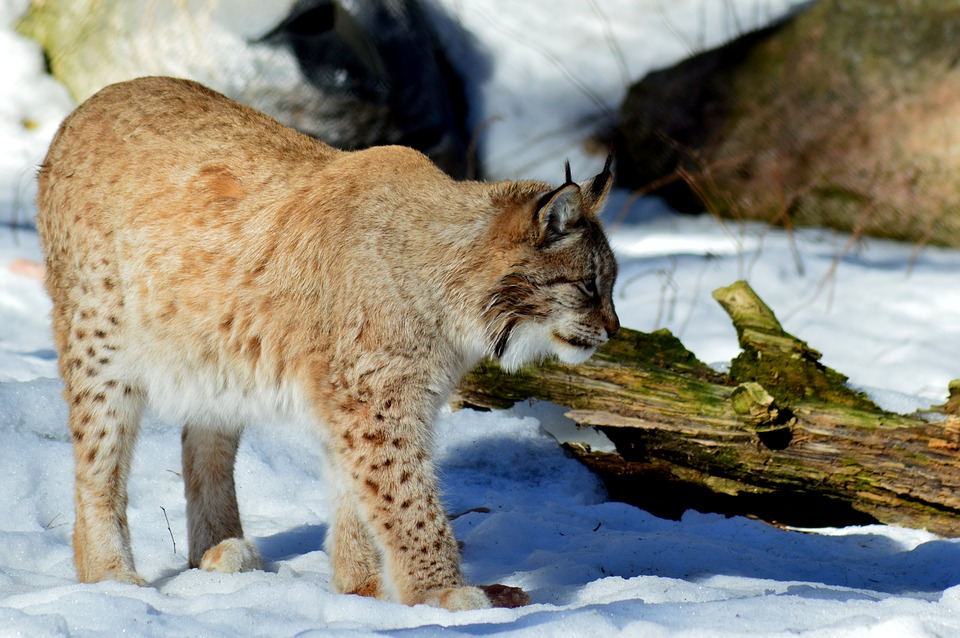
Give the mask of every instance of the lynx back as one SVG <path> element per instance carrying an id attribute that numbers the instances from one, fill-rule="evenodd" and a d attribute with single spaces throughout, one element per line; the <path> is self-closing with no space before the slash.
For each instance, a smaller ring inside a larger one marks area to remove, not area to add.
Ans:
<path id="1" fill-rule="evenodd" d="M 523 604 L 525 593 L 505 586 L 471 587 L 462 578 L 458 548 L 442 506 L 430 453 L 434 419 L 465 370 L 484 357 L 494 357 L 509 369 L 549 355 L 580 363 L 619 329 L 611 295 L 617 268 L 597 216 L 611 182 L 610 163 L 591 181 L 553 186 L 533 181 L 488 183 L 452 181 L 416 150 L 391 146 L 346 153 L 317 142 L 193 82 L 164 78 L 145 78 L 108 87 L 81 105 L 60 127 L 39 173 L 38 225 L 48 267 L 47 288 L 53 300 L 53 326 L 69 410 L 76 469 L 75 563 L 80 581 L 117 580 L 138 583 L 126 520 L 127 480 L 141 413 L 148 404 L 166 421 L 183 426 L 182 448 L 191 566 L 235 572 L 260 566 L 257 548 L 244 539 L 232 475 L 238 442 L 244 427 L 283 420 L 304 422 L 313 429 L 329 460 L 329 484 L 336 512 L 327 541 L 337 590 L 453 609 Z"/>

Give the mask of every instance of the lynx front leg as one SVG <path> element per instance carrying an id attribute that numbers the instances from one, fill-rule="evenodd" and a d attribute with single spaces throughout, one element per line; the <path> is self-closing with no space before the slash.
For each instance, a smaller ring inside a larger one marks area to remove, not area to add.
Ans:
<path id="1" fill-rule="evenodd" d="M 241 429 L 198 427 L 184 425 L 182 436 L 182 461 L 187 509 L 190 566 L 206 570 L 232 573 L 260 568 L 262 561 L 255 547 L 243 537 L 234 483 L 234 464 L 241 434 Z"/>
<path id="2" fill-rule="evenodd" d="M 480 588 L 466 586 L 460 568 L 459 551 L 447 518 L 441 506 L 434 469 L 427 455 L 429 440 L 427 426 L 413 417 L 392 419 L 378 413 L 370 422 L 354 422 L 342 433 L 336 449 L 337 462 L 348 476 L 350 485 L 369 530 L 383 551 L 384 574 L 391 579 L 396 599 L 407 604 L 423 603 L 455 610 L 490 607 L 490 600 Z M 340 569 L 339 581 L 345 572 L 359 573 L 367 569 L 363 563 L 368 559 L 334 554 L 334 566 Z M 335 531 L 335 538 L 340 539 L 350 534 L 351 528 L 361 521 L 357 517 Z M 344 569 L 344 562 L 354 563 Z"/>
<path id="3" fill-rule="evenodd" d="M 73 541 L 75 563 L 80 582 L 111 580 L 140 584 L 145 583 L 136 573 L 132 554 L 126 513 L 127 503 L 127 481 L 143 403 L 141 394 L 111 378 L 79 388 L 68 381 L 66 395 L 69 405 L 69 424 L 73 439 L 76 480 L 75 490 L 76 517 Z M 80 357 L 66 357 L 65 368 L 81 368 Z"/>
<path id="4" fill-rule="evenodd" d="M 382 571 L 382 555 L 375 546 L 368 527 L 361 517 L 355 495 L 342 496 L 338 507 L 335 522 L 327 541 L 327 550 L 330 555 L 334 573 L 333 584 L 338 592 L 381 598 L 385 597 Z M 519 588 L 496 584 L 477 587 L 484 592 L 491 606 L 513 608 L 530 604 L 531 598 Z"/>

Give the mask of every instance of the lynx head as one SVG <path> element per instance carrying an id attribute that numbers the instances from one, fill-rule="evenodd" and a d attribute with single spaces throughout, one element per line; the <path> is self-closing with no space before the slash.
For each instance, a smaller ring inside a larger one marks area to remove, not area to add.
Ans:
<path id="1" fill-rule="evenodd" d="M 489 350 L 506 370 L 514 370 L 528 362 L 552 355 L 567 363 L 582 363 L 619 330 L 619 322 L 611 297 L 618 267 L 597 216 L 610 190 L 612 156 L 607 159 L 603 171 L 592 179 L 579 184 L 572 181 L 568 162 L 565 183 L 555 189 L 538 182 L 515 182 L 503 184 L 495 196 L 495 203 L 502 209 L 495 231 L 501 239 L 503 268 L 491 292 L 485 314 Z"/>

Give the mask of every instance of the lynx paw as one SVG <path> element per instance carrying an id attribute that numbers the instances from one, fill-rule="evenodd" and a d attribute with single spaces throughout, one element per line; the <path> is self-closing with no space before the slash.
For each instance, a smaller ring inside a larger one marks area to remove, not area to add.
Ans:
<path id="1" fill-rule="evenodd" d="M 431 606 L 444 608 L 453 611 L 459 611 L 491 608 L 491 603 L 485 592 L 477 587 L 464 586 L 439 589 L 430 591 L 424 596 L 423 603 Z"/>
<path id="2" fill-rule="evenodd" d="M 262 560 L 259 553 L 252 543 L 242 538 L 230 538 L 209 549 L 204 554 L 200 562 L 200 569 L 213 572 L 233 573 L 250 571 L 262 568 Z"/>

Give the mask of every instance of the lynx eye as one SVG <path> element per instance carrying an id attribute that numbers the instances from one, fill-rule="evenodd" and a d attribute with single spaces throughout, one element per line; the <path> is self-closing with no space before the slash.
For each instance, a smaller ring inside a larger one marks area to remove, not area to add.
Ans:
<path id="1" fill-rule="evenodd" d="M 592 298 L 599 296 L 596 277 L 591 277 L 591 278 L 580 280 L 574 285 L 585 295 Z"/>

